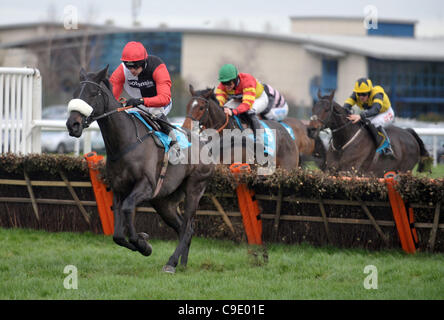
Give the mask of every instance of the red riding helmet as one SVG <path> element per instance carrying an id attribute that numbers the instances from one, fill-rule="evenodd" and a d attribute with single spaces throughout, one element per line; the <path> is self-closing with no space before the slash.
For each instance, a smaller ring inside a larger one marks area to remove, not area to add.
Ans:
<path id="1" fill-rule="evenodd" d="M 121 61 L 138 61 L 145 60 L 148 56 L 148 54 L 145 48 L 142 43 L 133 41 L 127 43 L 124 48 L 122 52 Z"/>

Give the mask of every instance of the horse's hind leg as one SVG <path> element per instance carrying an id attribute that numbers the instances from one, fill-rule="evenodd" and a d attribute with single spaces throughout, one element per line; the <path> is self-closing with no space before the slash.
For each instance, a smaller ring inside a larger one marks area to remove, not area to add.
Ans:
<path id="1" fill-rule="evenodd" d="M 189 235 L 191 236 L 187 237 L 184 248 L 180 257 L 180 262 L 182 266 L 186 266 L 187 265 L 189 249 L 191 244 L 192 236 L 194 233 L 194 215 L 190 218 L 189 223 L 189 229 L 190 227 Z"/>
<path id="2" fill-rule="evenodd" d="M 198 206 L 200 199 L 204 193 L 207 181 L 198 180 L 190 178 L 187 182 L 186 189 L 185 209 L 184 211 L 183 222 L 181 226 L 179 243 L 173 255 L 170 257 L 164 270 L 168 272 L 174 272 L 180 257 L 182 266 L 186 266 L 188 258 L 188 254 L 192 236 L 194 232 L 193 225 L 194 220 L 193 218 Z"/>
<path id="3" fill-rule="evenodd" d="M 179 243 L 183 237 L 183 231 L 182 226 L 184 218 L 178 213 L 177 209 L 178 205 L 182 199 L 182 194 L 180 198 L 174 197 L 169 197 L 157 200 L 152 200 L 151 203 L 152 206 L 165 222 L 169 226 L 175 230 L 178 235 Z M 176 263 L 175 265 L 169 264 L 165 265 L 163 269 L 166 272 L 171 273 L 175 272 Z"/>
<path id="4" fill-rule="evenodd" d="M 177 209 L 179 204 L 183 199 L 183 192 L 179 190 L 172 194 L 164 198 L 158 199 L 154 199 L 150 202 L 152 206 L 161 217 L 167 225 L 174 229 L 180 238 L 180 230 L 183 220 L 182 216 L 178 214 Z"/>

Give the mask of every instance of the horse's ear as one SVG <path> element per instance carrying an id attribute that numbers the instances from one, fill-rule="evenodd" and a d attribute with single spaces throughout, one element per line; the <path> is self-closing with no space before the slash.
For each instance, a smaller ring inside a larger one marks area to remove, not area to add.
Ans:
<path id="1" fill-rule="evenodd" d="M 87 79 L 87 75 L 86 70 L 82 67 L 80 70 L 80 81 L 85 81 Z"/>
<path id="2" fill-rule="evenodd" d="M 190 94 L 193 96 L 195 96 L 195 92 L 193 86 L 190 84 L 189 86 Z"/>
<path id="3" fill-rule="evenodd" d="M 204 95 L 205 98 L 208 99 L 210 98 L 213 93 L 214 89 L 214 87 L 212 88 L 208 88 L 206 93 Z"/>
<path id="4" fill-rule="evenodd" d="M 329 96 L 329 100 L 332 101 L 334 97 L 335 93 L 335 89 L 333 89 Z"/>
<path id="5" fill-rule="evenodd" d="M 322 99 L 321 92 L 320 88 L 319 90 L 318 88 L 317 95 L 317 96 L 319 100 Z"/>
<path id="6" fill-rule="evenodd" d="M 108 75 L 109 63 L 105 68 L 101 70 L 94 76 L 94 80 L 99 83 L 101 81 L 105 79 L 107 79 Z"/>

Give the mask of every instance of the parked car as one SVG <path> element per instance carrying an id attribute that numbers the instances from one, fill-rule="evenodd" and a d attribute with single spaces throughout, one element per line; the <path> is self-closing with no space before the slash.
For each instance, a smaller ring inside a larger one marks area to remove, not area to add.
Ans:
<path id="1" fill-rule="evenodd" d="M 444 164 L 444 144 L 442 144 L 442 145 L 439 149 L 438 147 L 437 154 L 437 162 L 440 164 Z"/>
<path id="2" fill-rule="evenodd" d="M 41 140 L 42 152 L 51 153 L 69 153 L 74 152 L 75 145 L 77 138 L 69 136 L 68 130 L 42 130 L 41 135 Z M 68 117 L 67 106 L 65 105 L 52 105 L 54 106 L 49 106 L 43 109 L 42 114 L 42 119 L 57 120 L 62 120 L 66 121 Z M 100 132 L 98 131 L 91 131 L 91 149 L 98 153 L 105 154 L 105 149 L 104 142 Z M 80 137 L 80 150 L 83 150 L 84 136 Z"/>

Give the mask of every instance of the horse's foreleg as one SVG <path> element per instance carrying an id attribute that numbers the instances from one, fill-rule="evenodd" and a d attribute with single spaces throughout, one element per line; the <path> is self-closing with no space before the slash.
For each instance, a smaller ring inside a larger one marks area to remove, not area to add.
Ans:
<path id="1" fill-rule="evenodd" d="M 116 194 L 114 194 L 113 201 L 114 223 L 114 228 L 113 241 L 117 244 L 121 246 L 123 246 L 130 249 L 130 250 L 137 251 L 137 248 L 132 244 L 127 241 L 125 235 L 125 218 L 122 213 L 121 208 L 122 203 L 121 202 Z"/>
<path id="2" fill-rule="evenodd" d="M 147 241 L 147 235 L 143 233 L 137 234 L 134 223 L 134 216 L 136 205 L 143 200 L 149 200 L 152 196 L 153 192 L 150 184 L 144 179 L 136 184 L 134 188 L 131 193 L 126 197 L 122 203 L 121 211 L 125 219 L 128 230 L 128 235 L 130 244 L 134 245 L 137 250 L 142 254 L 146 256 L 150 255 L 152 251 L 152 247 Z"/>

